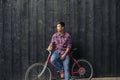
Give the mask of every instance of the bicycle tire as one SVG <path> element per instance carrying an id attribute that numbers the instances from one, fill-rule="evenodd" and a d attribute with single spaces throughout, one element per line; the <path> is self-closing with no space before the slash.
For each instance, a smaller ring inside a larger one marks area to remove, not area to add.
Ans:
<path id="1" fill-rule="evenodd" d="M 77 60 L 77 63 L 80 64 L 81 67 L 79 69 L 76 63 L 73 64 L 72 68 L 72 72 L 77 71 L 79 71 L 78 73 L 80 74 L 74 75 L 71 76 L 75 79 L 76 77 L 76 79 L 80 79 L 83 80 L 81 79 L 86 80 L 91 80 L 91 79 L 93 75 L 93 68 L 91 64 L 91 63 L 84 59 L 81 59 Z M 83 71 L 84 72 L 79 72 L 81 71 L 79 70 Z M 89 69 L 88 70 L 88 68 L 89 68 Z"/>
<path id="2" fill-rule="evenodd" d="M 43 72 L 43 68 L 45 67 L 43 64 L 39 63 L 34 63 L 36 64 L 32 64 L 27 70 L 25 74 L 25 80 L 51 80 L 51 71 L 47 66 Z M 38 76 L 40 73 L 41 75 L 39 78 Z M 43 74 L 41 74 L 41 73 L 42 73 Z"/>

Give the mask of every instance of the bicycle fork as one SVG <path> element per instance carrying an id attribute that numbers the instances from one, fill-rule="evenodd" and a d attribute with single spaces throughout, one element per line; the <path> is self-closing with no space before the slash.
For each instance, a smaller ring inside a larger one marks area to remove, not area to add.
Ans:
<path id="1" fill-rule="evenodd" d="M 44 72 L 47 67 L 47 66 L 49 59 L 50 54 L 51 56 L 51 51 L 49 51 L 49 54 L 46 62 L 45 63 L 44 67 L 42 71 L 38 76 L 39 80 L 40 78 Z"/>

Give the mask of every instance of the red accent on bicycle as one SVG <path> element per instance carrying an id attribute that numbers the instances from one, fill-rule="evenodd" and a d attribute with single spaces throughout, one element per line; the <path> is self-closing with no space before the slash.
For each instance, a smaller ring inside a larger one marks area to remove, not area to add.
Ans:
<path id="1" fill-rule="evenodd" d="M 70 69 L 72 69 L 70 73 L 71 74 L 71 78 L 73 78 L 75 80 L 75 79 L 79 79 L 90 80 L 92 78 L 93 74 L 93 69 L 91 64 L 87 60 L 83 59 L 76 60 L 72 55 L 76 49 L 77 48 L 73 49 L 72 49 L 70 54 L 70 58 L 73 63 L 72 68 Z M 27 70 L 25 76 L 25 80 L 51 80 L 52 77 L 50 76 L 52 76 L 51 73 L 52 75 L 51 71 L 47 65 L 48 65 L 48 63 L 52 64 L 50 61 L 51 55 L 51 51 L 49 51 L 49 54 L 45 63 L 45 64 L 40 63 L 36 63 L 30 66 Z"/>

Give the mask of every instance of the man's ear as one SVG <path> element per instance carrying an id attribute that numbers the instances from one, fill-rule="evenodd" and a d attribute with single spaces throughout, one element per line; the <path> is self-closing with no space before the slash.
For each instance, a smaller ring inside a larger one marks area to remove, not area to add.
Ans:
<path id="1" fill-rule="evenodd" d="M 64 27 L 61 28 L 64 29 Z"/>

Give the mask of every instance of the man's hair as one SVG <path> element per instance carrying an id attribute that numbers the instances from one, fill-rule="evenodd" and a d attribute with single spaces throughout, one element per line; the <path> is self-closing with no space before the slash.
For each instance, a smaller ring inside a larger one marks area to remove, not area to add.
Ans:
<path id="1" fill-rule="evenodd" d="M 65 27 L 65 23 L 63 22 L 58 22 L 58 24 L 59 24 L 63 27 Z"/>

